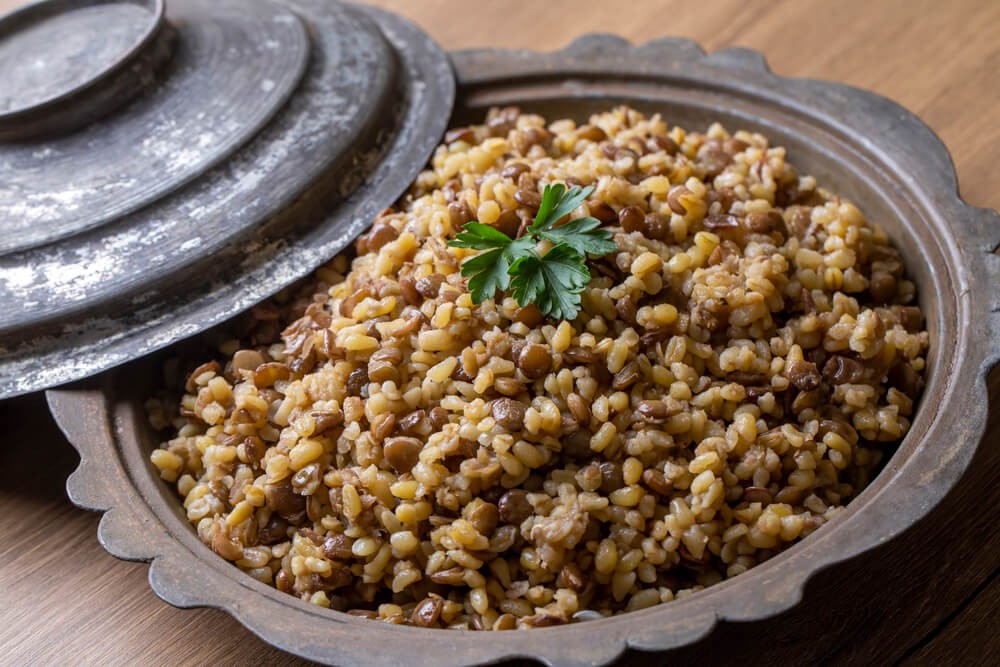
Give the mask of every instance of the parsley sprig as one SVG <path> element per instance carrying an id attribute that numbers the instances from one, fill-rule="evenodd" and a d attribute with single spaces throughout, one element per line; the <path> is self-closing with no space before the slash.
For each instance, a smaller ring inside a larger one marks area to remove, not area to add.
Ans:
<path id="1" fill-rule="evenodd" d="M 497 291 L 509 291 L 520 306 L 535 304 L 542 314 L 559 319 L 574 319 L 580 310 L 580 295 L 591 278 L 586 263 L 586 255 L 605 255 L 617 249 L 610 232 L 600 228 L 600 221 L 592 217 L 585 217 L 558 224 L 593 193 L 594 187 L 580 188 L 575 186 L 568 189 L 562 184 L 546 185 L 534 222 L 520 238 L 513 239 L 495 228 L 476 221 L 465 223 L 463 231 L 447 244 L 452 247 L 480 250 L 479 254 L 462 263 L 461 274 L 469 279 L 468 286 L 474 302 L 478 304 L 493 297 Z M 545 254 L 539 254 L 535 248 L 541 239 L 553 245 Z"/>

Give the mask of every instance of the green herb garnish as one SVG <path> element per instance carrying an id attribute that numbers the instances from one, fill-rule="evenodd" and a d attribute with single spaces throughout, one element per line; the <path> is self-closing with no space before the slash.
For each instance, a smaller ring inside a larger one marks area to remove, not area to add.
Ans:
<path id="1" fill-rule="evenodd" d="M 590 274 L 586 264 L 586 255 L 605 255 L 617 249 L 608 230 L 600 229 L 600 221 L 591 217 L 576 219 L 557 226 L 558 222 L 568 215 L 593 193 L 594 187 L 581 188 L 574 186 L 568 190 L 561 183 L 544 187 L 542 200 L 534 221 L 523 236 L 513 239 L 493 227 L 474 221 L 465 224 L 461 233 L 447 245 L 454 247 L 481 250 L 479 254 L 463 262 L 461 269 L 462 275 L 469 278 L 469 287 L 474 303 L 478 304 L 508 289 L 521 307 L 534 303 L 543 314 L 559 319 L 574 319 L 580 310 L 580 294 L 590 280 Z M 534 248 L 541 239 L 553 245 L 544 255 L 539 255 Z"/>

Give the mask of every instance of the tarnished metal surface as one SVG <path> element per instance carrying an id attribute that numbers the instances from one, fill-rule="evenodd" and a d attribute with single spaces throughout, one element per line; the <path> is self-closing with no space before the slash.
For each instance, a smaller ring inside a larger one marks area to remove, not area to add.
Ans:
<path id="1" fill-rule="evenodd" d="M 24 393 L 82 378 L 143 355 L 217 324 L 304 276 L 349 243 L 380 209 L 399 196 L 427 159 L 442 134 L 453 102 L 454 83 L 448 58 L 431 40 L 407 27 L 387 24 L 384 35 L 365 14 L 348 6 L 319 0 L 290 0 L 281 4 L 311 25 L 312 50 L 309 68 L 288 103 L 252 141 L 190 184 L 133 214 L 56 243 L 0 257 L 0 398 Z M 185 41 L 186 20 L 211 19 L 238 31 L 245 1 L 172 0 L 167 17 L 177 23 L 180 44 Z M 294 18 L 278 13 L 275 19 L 292 25 Z"/>
<path id="2" fill-rule="evenodd" d="M 135 3 L 119 2 L 73 8 L 36 20 L 16 32 L 7 29 L 0 32 L 0 72 L 6 86 L 0 94 L 0 113 L 12 113 L 43 103 L 72 91 L 82 81 L 91 81 L 116 64 L 145 33 L 154 17 L 147 8 Z"/>
<path id="3" fill-rule="evenodd" d="M 831 188 L 849 195 L 901 247 L 918 288 L 932 338 L 924 400 L 900 449 L 873 483 L 823 529 L 747 573 L 672 603 L 606 619 L 523 632 L 454 632 L 377 623 L 310 605 L 252 579 L 201 544 L 185 517 L 173 490 L 159 479 L 147 456 L 157 442 L 144 416 L 143 399 L 151 389 L 158 359 L 142 360 L 74 388 L 48 393 L 53 414 L 81 455 L 81 466 L 67 483 L 70 496 L 79 506 L 108 511 L 100 525 L 99 539 L 117 557 L 151 561 L 150 583 L 163 600 L 182 607 L 207 606 L 222 608 L 268 642 L 293 653 L 328 664 L 397 664 L 472 665 L 523 657 L 560 667 L 607 664 L 627 650 L 662 653 L 707 638 L 721 621 L 736 623 L 768 619 L 798 604 L 809 580 L 837 580 L 837 565 L 866 553 L 917 525 L 954 487 L 967 469 L 984 433 L 988 407 L 984 377 L 1000 356 L 1000 257 L 992 251 L 1000 244 L 1000 215 L 971 207 L 961 201 L 947 150 L 925 125 L 898 105 L 871 93 L 835 84 L 779 78 L 768 71 L 759 54 L 738 49 L 706 55 L 692 42 L 667 38 L 637 48 L 611 36 L 588 36 L 553 54 L 485 50 L 461 52 L 453 56 L 461 86 L 455 120 L 482 116 L 486 105 L 519 103 L 525 110 L 583 118 L 593 110 L 624 102 L 690 127 L 701 128 L 714 120 L 767 133 L 772 140 L 788 147 L 790 160 Z M 865 618 L 850 605 L 846 606 L 863 629 Z M 669 659 L 646 655 L 648 664 L 664 664 Z M 809 618 L 808 632 L 826 632 Z"/>
<path id="4" fill-rule="evenodd" d="M 164 22 L 164 0 L 42 0 L 24 6 L 0 17 L 0 140 L 17 140 L 80 128 L 106 114 L 139 92 L 169 55 L 172 34 Z"/>
<path id="5" fill-rule="evenodd" d="M 296 90 L 308 64 L 310 45 L 305 28 L 293 12 L 272 3 L 242 0 L 218 0 L 210 5 L 173 0 L 170 4 L 170 19 L 182 28 L 168 70 L 159 82 L 129 106 L 77 132 L 54 139 L 0 145 L 0 226 L 0 256 L 66 240 L 64 246 L 78 251 L 81 244 L 69 239 L 151 204 L 231 157 L 268 123 Z M 44 291 L 53 308 L 69 305 L 58 283 L 36 271 L 30 282 Z M 64 262 L 63 255 L 40 251 L 19 256 L 12 261 L 29 268 L 36 262 Z M 26 294 L 0 275 L 9 297 L 25 299 Z M 96 270 L 87 276 L 94 282 L 107 282 L 108 276 Z M 80 294 L 94 295 L 93 286 L 77 284 Z M 169 202 L 158 215 L 165 216 L 171 211 Z"/>

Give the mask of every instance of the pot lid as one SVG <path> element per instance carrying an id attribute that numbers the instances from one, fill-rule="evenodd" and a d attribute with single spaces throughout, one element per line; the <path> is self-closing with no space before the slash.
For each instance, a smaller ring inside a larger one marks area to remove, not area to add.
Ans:
<path id="1" fill-rule="evenodd" d="M 0 398 L 50 387 L 97 373 L 218 324 L 301 278 L 342 249 L 369 225 L 376 213 L 399 197 L 424 165 L 445 130 L 454 98 L 454 78 L 447 55 L 413 24 L 387 12 L 325 0 L 168 0 L 43 0 L 0 18 Z"/>

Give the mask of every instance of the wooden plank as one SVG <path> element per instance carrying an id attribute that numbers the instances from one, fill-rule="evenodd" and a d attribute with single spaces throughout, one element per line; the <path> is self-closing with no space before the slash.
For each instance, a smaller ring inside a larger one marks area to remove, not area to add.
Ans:
<path id="1" fill-rule="evenodd" d="M 983 664 L 988 665 L 1000 663 L 1000 593 L 1000 571 L 996 571 L 988 583 L 977 591 L 977 595 L 948 622 L 939 632 L 901 663 L 903 667 Z"/>
<path id="2" fill-rule="evenodd" d="M 0 403 L 0 422 L 7 424 L 0 448 L 0 540 L 0 607 L 4 621 L 0 626 L 0 664 L 152 665 L 157 664 L 246 664 L 291 665 L 306 664 L 263 643 L 226 614 L 216 610 L 180 610 L 163 603 L 148 586 L 146 564 L 119 561 L 105 552 L 95 539 L 99 515 L 75 509 L 66 496 L 63 483 L 79 459 L 50 419 L 41 394 Z"/>
<path id="3" fill-rule="evenodd" d="M 489 45 L 550 50 L 588 31 L 612 31 L 637 42 L 668 34 L 692 37 L 711 51 L 736 44 L 761 50 L 778 74 L 828 79 L 872 89 L 919 113 L 942 137 L 954 155 L 964 196 L 975 205 L 1000 208 L 994 165 L 1000 137 L 1000 3 L 966 0 L 944 3 L 928 0 L 743 2 L 739 0 L 694 3 L 677 0 L 635 0 L 631 3 L 565 0 L 470 3 L 463 0 L 379 0 L 374 3 L 410 17 L 450 49 Z M 64 495 L 63 482 L 75 465 L 75 454 L 49 420 L 38 396 L 0 403 L 5 430 L 0 443 L 0 550 L 0 663 L 23 664 L 303 664 L 265 645 L 221 611 L 177 610 L 159 601 L 147 586 L 145 565 L 117 561 L 103 551 L 96 541 L 97 516 L 74 509 Z M 955 663 L 996 655 L 1000 596 L 995 580 L 952 618 L 948 616 L 971 597 L 1000 562 L 1000 542 L 988 512 L 974 509 L 1000 503 L 998 447 L 985 447 L 973 472 L 932 519 L 874 555 L 814 581 L 798 611 L 762 623 L 725 626 L 713 637 L 674 656 L 678 662 L 719 661 L 720 655 L 757 663 L 785 661 L 794 655 L 836 663 L 872 664 L 893 661 L 915 646 L 910 664 Z M 0 0 L 0 12 L 20 3 L 15 0 Z"/>

